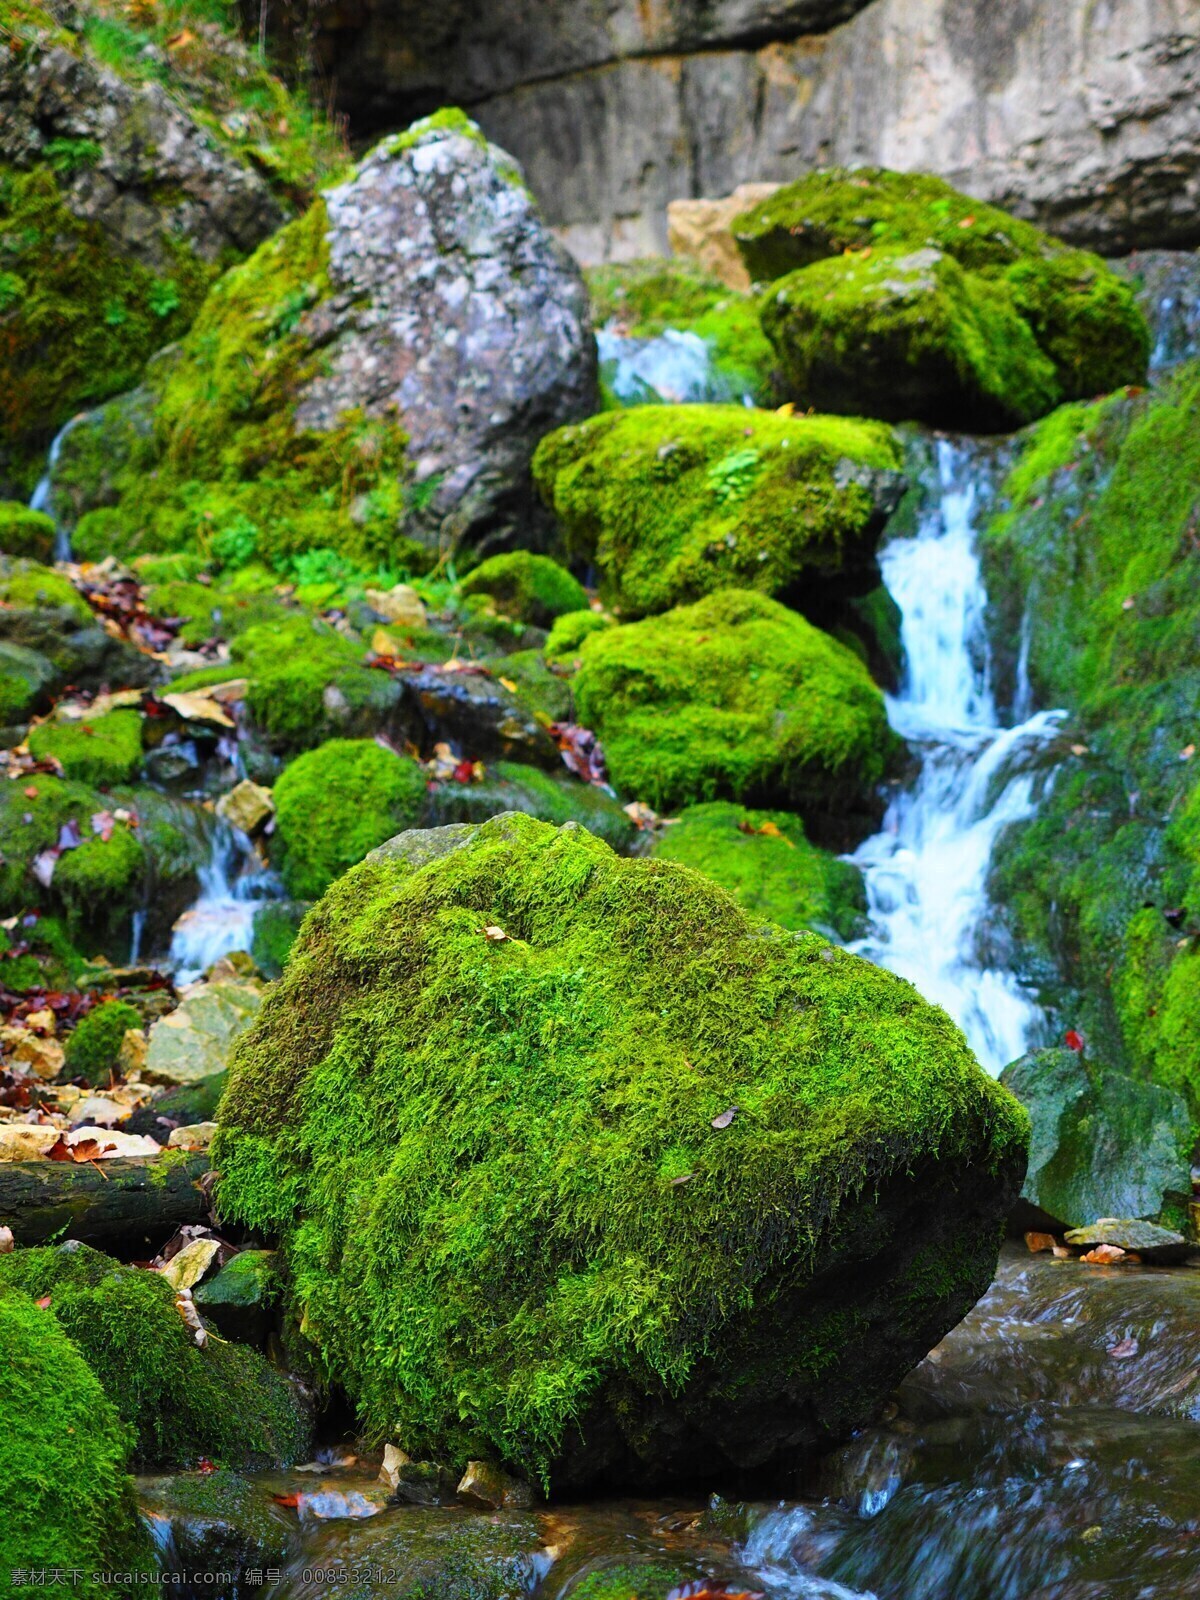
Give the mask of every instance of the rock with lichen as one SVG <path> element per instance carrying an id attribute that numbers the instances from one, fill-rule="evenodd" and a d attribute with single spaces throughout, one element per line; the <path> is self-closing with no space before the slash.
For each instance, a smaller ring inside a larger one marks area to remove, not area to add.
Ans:
<path id="1" fill-rule="evenodd" d="M 956 1027 L 903 981 L 812 934 L 792 934 L 747 914 L 718 886 L 674 863 L 623 859 L 575 824 L 557 828 L 511 813 L 486 822 L 401 835 L 334 884 L 308 918 L 284 975 L 234 1053 L 216 1147 L 223 1216 L 280 1238 L 291 1325 L 352 1397 L 362 1426 L 422 1458 L 462 1465 L 482 1454 L 559 1492 L 607 1483 L 647 1487 L 674 1479 L 789 1463 L 858 1425 L 989 1284 L 1004 1217 L 1023 1174 L 1028 1122 L 1018 1105 L 978 1067 Z"/>

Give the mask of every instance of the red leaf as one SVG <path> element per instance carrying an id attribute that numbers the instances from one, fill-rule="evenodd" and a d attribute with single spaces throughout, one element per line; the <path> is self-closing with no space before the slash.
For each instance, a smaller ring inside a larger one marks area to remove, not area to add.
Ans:
<path id="1" fill-rule="evenodd" d="M 1082 1053 L 1084 1049 L 1084 1039 L 1082 1035 L 1074 1029 L 1070 1029 L 1065 1033 L 1064 1042 L 1066 1047 L 1078 1053 Z"/>
<path id="2" fill-rule="evenodd" d="M 35 1301 L 39 1309 L 47 1309 L 51 1306 L 52 1298 L 49 1294 Z"/>
<path id="3" fill-rule="evenodd" d="M 211 1474 L 217 1471 L 217 1468 L 213 1461 L 206 1457 L 202 1457 L 198 1462 L 197 1469 L 201 1474 Z"/>
<path id="4" fill-rule="evenodd" d="M 283 1507 L 298 1508 L 300 1503 L 301 1497 L 300 1492 L 293 1492 L 289 1494 L 274 1494 L 272 1497 L 273 1501 Z"/>

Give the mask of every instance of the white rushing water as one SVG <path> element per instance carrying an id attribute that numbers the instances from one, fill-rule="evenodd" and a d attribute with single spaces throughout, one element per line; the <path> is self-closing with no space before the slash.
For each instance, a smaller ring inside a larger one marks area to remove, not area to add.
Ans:
<path id="1" fill-rule="evenodd" d="M 234 952 L 251 950 L 254 919 L 263 904 L 280 898 L 283 891 L 279 878 L 262 864 L 249 839 L 219 820 L 213 831 L 209 862 L 199 871 L 200 893 L 195 903 L 175 922 L 169 956 L 177 984 L 191 983 L 219 959 Z"/>
<path id="2" fill-rule="evenodd" d="M 901 609 L 905 667 L 900 694 L 887 697 L 889 722 L 909 743 L 918 762 L 917 774 L 891 800 L 880 832 L 863 843 L 853 857 L 866 879 L 872 932 L 852 948 L 905 977 L 958 1022 L 984 1067 L 995 1075 L 1024 1051 L 1039 1013 L 1010 971 L 987 963 L 979 935 L 988 918 L 987 874 L 996 837 L 1007 824 L 1033 815 L 1048 746 L 1056 737 L 1063 713 L 1048 710 L 1028 715 L 1024 685 L 1017 694 L 1022 723 L 1002 728 L 993 695 L 985 615 L 986 597 L 976 547 L 976 517 L 980 507 L 981 465 L 969 446 L 940 439 L 935 447 L 937 480 L 913 537 L 896 537 L 880 552 L 884 583 Z"/>
<path id="3" fill-rule="evenodd" d="M 693 332 L 668 328 L 653 338 L 633 338 L 606 327 L 595 334 L 602 371 L 615 397 L 625 404 L 654 403 L 752 402 L 751 397 L 733 393 L 731 385 L 714 370 L 712 349 L 708 342 Z"/>
<path id="4" fill-rule="evenodd" d="M 30 501 L 30 509 L 49 515 L 55 523 L 56 531 L 54 557 L 56 561 L 70 561 L 72 556 L 69 537 L 58 521 L 53 505 L 53 474 L 58 462 L 63 444 L 74 427 L 84 420 L 86 413 L 81 413 L 67 422 L 52 440 L 48 454 L 46 469 L 35 488 Z"/>

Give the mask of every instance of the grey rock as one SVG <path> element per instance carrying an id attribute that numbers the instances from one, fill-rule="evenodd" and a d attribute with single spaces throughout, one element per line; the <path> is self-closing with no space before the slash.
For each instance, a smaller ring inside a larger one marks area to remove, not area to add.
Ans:
<path id="1" fill-rule="evenodd" d="M 211 1078 L 225 1068 L 235 1040 L 250 1026 L 262 1003 L 261 989 L 255 984 L 216 982 L 202 984 L 189 992 L 175 1011 L 157 1021 L 151 1029 L 144 1075 L 146 1081 L 171 1085 L 189 1085 Z"/>
<path id="2" fill-rule="evenodd" d="M 481 674 L 448 671 L 432 666 L 400 674 L 428 731 L 430 742 L 446 741 L 459 746 L 467 760 L 515 760 L 554 770 L 561 768 L 561 756 L 547 731 L 521 699 L 495 678 Z"/>
<path id="3" fill-rule="evenodd" d="M 707 48 L 688 54 L 637 57 L 531 81 L 499 93 L 474 108 L 481 126 L 519 160 L 552 221 L 583 260 L 666 249 L 666 204 L 676 198 L 724 195 L 744 181 L 790 181 L 813 166 L 867 164 L 933 171 L 968 192 L 1014 211 L 1075 242 L 1113 254 L 1135 246 L 1191 246 L 1200 238 L 1200 27 L 1195 7 L 1184 0 L 1016 0 L 876 0 L 845 25 L 820 37 L 803 36 L 803 25 L 759 48 Z"/>
<path id="4" fill-rule="evenodd" d="M 346 411 L 358 407 L 371 418 L 396 417 L 405 429 L 419 493 L 427 499 L 427 522 L 449 546 L 485 528 L 494 537 L 504 524 L 532 513 L 529 461 L 538 439 L 562 422 L 587 415 L 596 406 L 596 359 L 585 286 L 574 264 L 547 232 L 520 175 L 504 152 L 488 144 L 464 118 L 460 125 L 423 124 L 376 147 L 347 182 L 326 193 L 330 277 L 335 294 L 310 311 L 301 326 L 324 354 L 323 370 L 301 394 L 295 416 L 296 429 L 332 430 Z"/>

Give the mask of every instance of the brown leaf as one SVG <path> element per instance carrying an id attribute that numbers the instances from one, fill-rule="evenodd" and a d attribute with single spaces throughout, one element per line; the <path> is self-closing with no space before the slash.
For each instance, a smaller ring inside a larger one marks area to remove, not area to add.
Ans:
<path id="1" fill-rule="evenodd" d="M 1111 1264 L 1125 1259 L 1126 1252 L 1118 1246 L 1110 1244 L 1101 1244 L 1084 1254 L 1081 1258 L 1083 1262 L 1095 1264 Z"/>
<path id="2" fill-rule="evenodd" d="M 791 848 L 795 848 L 794 842 L 788 838 L 773 821 L 767 819 L 757 826 L 747 820 L 737 823 L 738 831 L 748 835 L 760 835 L 780 839 Z"/>
<path id="3" fill-rule="evenodd" d="M 1130 1337 L 1126 1337 L 1108 1349 L 1107 1353 L 1112 1359 L 1125 1360 L 1136 1356 L 1139 1351 L 1139 1345 L 1137 1339 Z"/>
<path id="4" fill-rule="evenodd" d="M 47 1309 L 51 1306 L 52 1298 L 50 1295 L 46 1295 L 35 1302 L 39 1309 Z"/>
<path id="5" fill-rule="evenodd" d="M 509 940 L 509 935 L 502 929 L 495 925 L 487 925 L 484 930 L 484 936 L 490 942 L 504 942 Z"/>
<path id="6" fill-rule="evenodd" d="M 1043 1232 L 1029 1231 L 1024 1234 L 1024 1239 L 1028 1249 L 1032 1253 L 1038 1253 L 1054 1249 L 1056 1241 L 1052 1235 Z"/>

